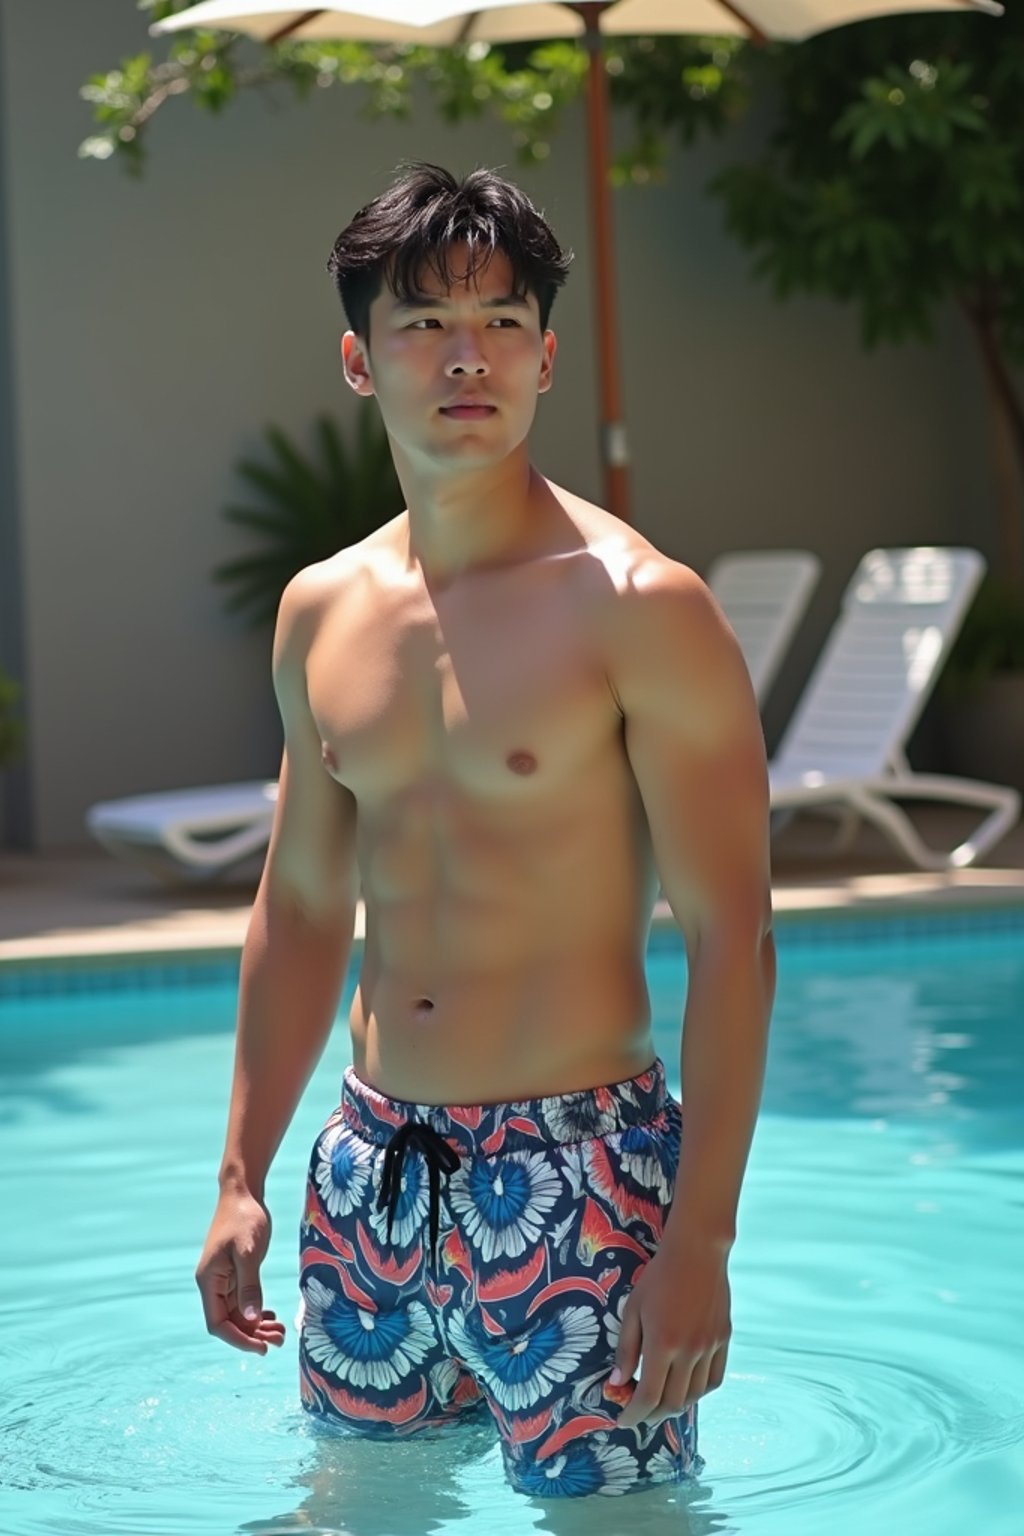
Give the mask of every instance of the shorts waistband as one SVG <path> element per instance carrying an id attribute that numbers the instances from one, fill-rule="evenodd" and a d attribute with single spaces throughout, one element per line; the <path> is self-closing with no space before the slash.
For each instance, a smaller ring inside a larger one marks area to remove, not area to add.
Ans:
<path id="1" fill-rule="evenodd" d="M 636 1077 L 608 1085 L 527 1100 L 479 1105 L 421 1104 L 387 1097 L 361 1080 L 350 1065 L 343 1074 L 340 1109 L 345 1122 L 354 1132 L 382 1146 L 388 1144 L 401 1127 L 412 1122 L 425 1124 L 462 1154 L 492 1156 L 511 1151 L 537 1149 L 538 1144 L 566 1145 L 604 1136 L 650 1122 L 664 1110 L 668 1099 L 664 1064 L 658 1057 L 650 1067 Z"/>

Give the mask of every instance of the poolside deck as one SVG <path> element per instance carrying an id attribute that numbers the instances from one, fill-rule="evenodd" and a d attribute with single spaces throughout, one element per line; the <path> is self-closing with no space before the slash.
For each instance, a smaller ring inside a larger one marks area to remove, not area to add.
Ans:
<path id="1" fill-rule="evenodd" d="M 171 888 L 137 867 L 124 864 L 100 851 L 23 855 L 0 852 L 0 964 L 74 957 L 233 950 L 243 943 L 260 866 L 258 861 L 232 882 L 208 888 Z M 798 914 L 838 914 L 1024 904 L 1024 823 L 1018 825 L 985 862 L 966 870 L 937 874 L 917 873 L 872 827 L 863 825 L 852 848 L 839 859 L 824 851 L 832 834 L 829 822 L 801 815 L 780 834 L 775 844 L 773 878 L 775 910 L 779 924 Z M 914 813 L 921 832 L 938 846 L 954 845 L 970 828 L 971 818 L 949 808 L 925 807 Z M 362 935 L 362 910 L 355 929 Z"/>

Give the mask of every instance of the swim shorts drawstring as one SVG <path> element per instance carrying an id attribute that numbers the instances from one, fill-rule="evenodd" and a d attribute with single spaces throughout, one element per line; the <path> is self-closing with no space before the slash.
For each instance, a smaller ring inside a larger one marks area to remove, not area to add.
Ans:
<path id="1" fill-rule="evenodd" d="M 387 1237 L 391 1240 L 393 1220 L 401 1192 L 401 1180 L 406 1148 L 411 1144 L 421 1152 L 427 1164 L 430 1189 L 429 1221 L 431 1262 L 436 1264 L 436 1247 L 439 1227 L 440 1175 L 444 1172 L 446 1188 L 453 1172 L 460 1167 L 460 1156 L 433 1128 L 422 1122 L 410 1120 L 399 1128 L 386 1145 L 382 1182 L 376 1208 L 381 1211 L 388 1204 Z"/>

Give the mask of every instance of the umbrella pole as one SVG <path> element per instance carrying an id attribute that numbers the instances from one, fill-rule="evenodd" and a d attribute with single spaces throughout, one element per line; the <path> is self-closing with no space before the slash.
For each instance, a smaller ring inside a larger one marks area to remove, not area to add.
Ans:
<path id="1" fill-rule="evenodd" d="M 585 43 L 589 58 L 587 101 L 589 179 L 594 271 L 595 316 L 599 374 L 601 422 L 601 449 L 607 509 L 626 522 L 630 521 L 627 438 L 622 406 L 621 366 L 615 307 L 614 233 L 609 179 L 610 159 L 609 92 L 597 19 L 605 7 L 603 3 L 582 3 L 571 6 L 582 16 L 586 24 Z"/>
<path id="2" fill-rule="evenodd" d="M 594 283 L 601 421 L 600 442 L 607 509 L 625 522 L 630 522 L 627 438 L 622 406 L 621 369 L 615 302 L 614 234 L 609 180 L 610 158 L 609 95 L 598 18 L 610 0 L 583 0 L 568 6 L 582 16 L 585 26 L 584 43 L 588 53 L 587 115 L 591 226 L 593 239 Z M 323 12 L 323 8 L 306 11 L 265 40 L 271 45 L 284 40 Z"/>

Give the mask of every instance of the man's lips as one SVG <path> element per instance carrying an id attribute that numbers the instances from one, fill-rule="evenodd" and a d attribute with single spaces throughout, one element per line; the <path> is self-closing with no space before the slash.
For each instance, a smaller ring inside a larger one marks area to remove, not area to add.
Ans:
<path id="1" fill-rule="evenodd" d="M 441 413 L 456 419 L 473 420 L 484 419 L 495 412 L 496 407 L 487 404 L 476 402 L 460 402 L 441 408 Z"/>

